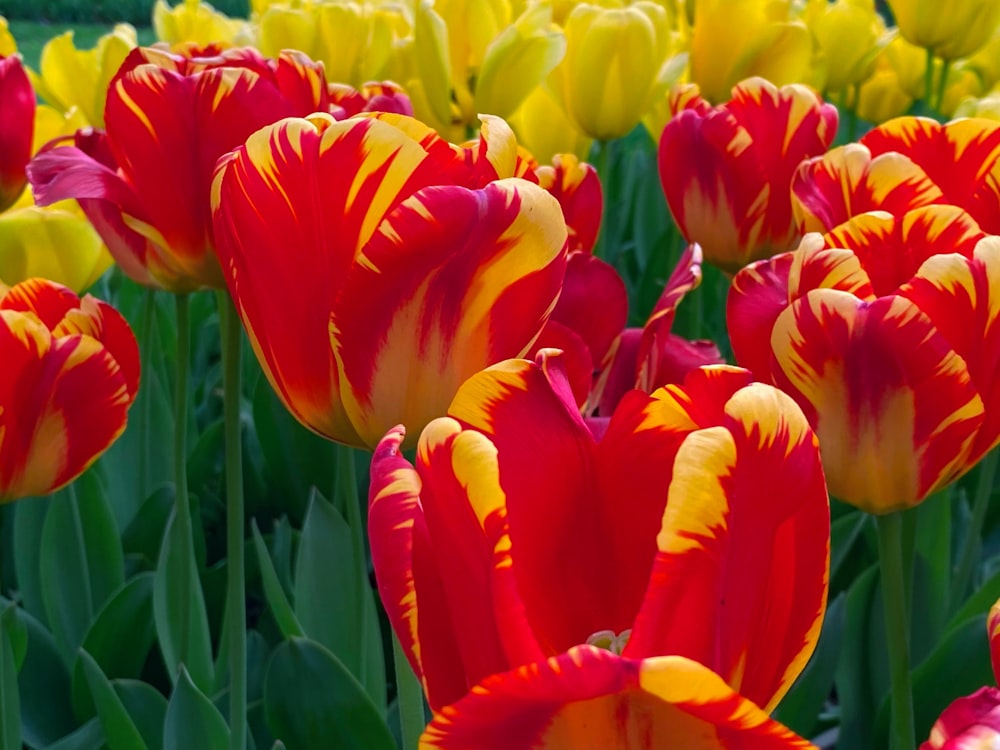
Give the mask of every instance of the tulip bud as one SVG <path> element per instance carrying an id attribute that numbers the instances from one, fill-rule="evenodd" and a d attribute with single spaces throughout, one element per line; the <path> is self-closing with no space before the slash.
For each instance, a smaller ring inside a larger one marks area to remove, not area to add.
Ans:
<path id="1" fill-rule="evenodd" d="M 19 55 L 0 58 L 0 104 L 2 111 L 0 118 L 0 212 L 14 203 L 23 191 L 27 181 L 25 168 L 32 154 L 32 142 L 36 104 L 34 92 Z"/>

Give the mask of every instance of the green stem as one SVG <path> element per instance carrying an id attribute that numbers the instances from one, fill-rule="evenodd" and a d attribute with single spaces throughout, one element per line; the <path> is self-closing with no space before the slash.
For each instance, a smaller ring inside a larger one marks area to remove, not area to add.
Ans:
<path id="1" fill-rule="evenodd" d="M 218 297 L 222 343 L 224 408 L 227 552 L 227 579 L 230 683 L 230 750 L 246 750 L 247 703 L 247 684 L 244 507 L 241 425 L 240 419 L 241 379 L 241 323 L 227 292 L 219 291 Z"/>
<path id="2" fill-rule="evenodd" d="M 368 677 L 367 660 L 369 648 L 368 640 L 370 627 L 366 597 L 369 586 L 365 548 L 365 535 L 360 509 L 354 452 L 351 447 L 337 444 L 335 448 L 335 464 L 336 468 L 335 485 L 335 497 L 342 505 L 351 531 L 353 559 L 358 575 L 356 594 L 354 604 L 359 623 L 359 680 L 364 687 L 368 687 Z"/>
<path id="3" fill-rule="evenodd" d="M 413 750 L 417 748 L 418 742 L 426 724 L 424 709 L 423 691 L 419 681 L 410 666 L 397 637 L 393 633 L 393 651 L 397 690 L 397 697 L 402 739 L 402 750 Z"/>
<path id="4" fill-rule="evenodd" d="M 906 605 L 905 578 L 903 568 L 903 520 L 900 513 L 892 513 L 877 517 L 880 571 L 890 671 L 891 699 L 890 750 L 912 750 L 916 747 L 909 659 L 909 615 Z"/>
<path id="5" fill-rule="evenodd" d="M 969 586 L 981 543 L 981 536 L 986 514 L 989 506 L 998 464 L 999 449 L 993 449 L 980 464 L 973 504 L 972 515 L 963 545 L 962 554 L 953 583 L 952 594 L 952 611 L 963 603 L 965 594 Z"/>
<path id="6" fill-rule="evenodd" d="M 944 100 L 947 87 L 947 82 L 951 64 L 950 60 L 944 60 L 941 68 L 934 110 L 943 116 L 942 109 L 944 104 Z"/>
<path id="7" fill-rule="evenodd" d="M 138 416 L 139 422 L 137 432 L 139 436 L 138 477 L 138 500 L 144 500 L 148 491 L 149 483 L 149 476 L 151 425 L 152 395 L 148 384 L 139 393 L 138 398 L 142 401 Z M 147 289 L 144 294 L 141 316 L 140 343 L 141 371 L 146 378 L 151 378 L 153 349 L 152 340 L 156 309 L 154 289 Z"/>
<path id="8" fill-rule="evenodd" d="M 189 299 L 186 294 L 175 295 L 177 334 L 177 352 L 174 407 L 174 451 L 175 521 L 184 547 L 180 552 L 180 558 L 185 566 L 194 560 L 192 520 L 188 492 L 186 434 L 188 411 L 188 390 L 190 346 Z M 188 663 L 191 584 L 194 571 L 184 570 L 176 582 L 180 589 L 177 593 L 181 608 L 180 619 L 184 626 L 180 629 L 177 655 L 180 663 Z M 179 665 L 167 665 L 173 671 Z"/>
<path id="9" fill-rule="evenodd" d="M 597 243 L 593 254 L 601 259 L 613 264 L 614 260 L 615 250 L 612 246 L 614 238 L 611 228 L 612 204 L 611 157 L 610 159 L 611 141 L 603 141 L 598 143 L 596 157 L 594 165 L 601 183 L 603 196 L 603 211 L 600 231 Z"/>
<path id="10" fill-rule="evenodd" d="M 928 108 L 933 108 L 934 84 L 934 55 L 932 49 L 926 49 L 926 56 L 925 81 L 925 95 L 924 93 L 925 102 Z"/>
<path id="11" fill-rule="evenodd" d="M 860 85 L 847 86 L 844 94 L 846 111 L 848 116 L 848 141 L 853 142 L 857 140 L 858 118 L 857 110 L 860 97 Z"/>

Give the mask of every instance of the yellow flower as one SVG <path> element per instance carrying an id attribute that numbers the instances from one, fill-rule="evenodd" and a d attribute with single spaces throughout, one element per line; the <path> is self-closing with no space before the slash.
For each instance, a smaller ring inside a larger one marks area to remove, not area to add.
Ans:
<path id="1" fill-rule="evenodd" d="M 566 22 L 567 49 L 565 58 L 558 69 L 567 111 L 580 129 L 592 138 L 607 140 L 623 136 L 632 130 L 648 110 L 658 72 L 666 59 L 670 41 L 666 13 L 660 5 L 644 0 L 624 8 L 608 8 L 582 3 L 573 10 Z"/>
<path id="2" fill-rule="evenodd" d="M 517 142 L 528 150 L 542 164 L 549 164 L 556 153 L 571 153 L 582 159 L 586 158 L 590 150 L 593 139 L 579 130 L 564 110 L 558 98 L 545 84 L 537 87 L 530 93 L 509 122 L 517 135 Z"/>
<path id="3" fill-rule="evenodd" d="M 41 52 L 39 74 L 30 73 L 35 90 L 41 98 L 62 112 L 69 112 L 75 107 L 86 125 L 104 127 L 104 109 L 110 81 L 128 54 L 137 44 L 135 28 L 128 24 L 118 24 L 112 31 L 100 38 L 93 49 L 83 50 L 75 48 L 72 31 L 68 31 L 48 41 Z"/>
<path id="4" fill-rule="evenodd" d="M 825 65 L 827 91 L 842 91 L 848 87 L 861 83 L 874 73 L 876 56 L 889 42 L 894 34 L 887 32 L 884 22 L 875 9 L 874 0 L 838 0 L 830 4 L 825 0 L 812 0 L 806 8 L 805 19 L 819 47 L 821 57 Z"/>
<path id="5" fill-rule="evenodd" d="M 14 54 L 17 50 L 16 43 L 12 34 L 10 33 L 7 20 L 4 16 L 0 15 L 0 56 L 6 57 Z"/>
<path id="6" fill-rule="evenodd" d="M 902 36 L 915 45 L 931 51 L 937 56 L 949 61 L 968 56 L 984 46 L 1000 22 L 1000 4 L 994 0 L 916 0 L 888 0 Z"/>
<path id="7" fill-rule="evenodd" d="M 203 3 L 198 0 L 185 0 L 172 8 L 163 0 L 157 0 L 153 9 L 153 26 L 157 39 L 167 42 L 171 47 L 180 46 L 188 44 L 205 45 L 216 43 L 224 45 L 237 45 L 251 41 L 249 29 L 245 21 L 231 18 L 217 11 L 209 3 Z"/>
<path id="8" fill-rule="evenodd" d="M 858 117 L 869 122 L 878 124 L 902 115 L 912 106 L 914 100 L 901 85 L 899 73 L 889 64 L 888 55 L 884 54 L 877 59 L 875 73 L 860 85 L 856 108 Z"/>
<path id="9" fill-rule="evenodd" d="M 806 83 L 821 89 L 820 70 L 814 63 L 814 47 L 811 34 L 803 21 L 792 18 L 789 0 L 695 0 L 690 55 L 691 80 L 699 85 L 703 96 L 712 103 L 728 100 L 733 85 L 751 76 L 760 76 L 779 86 L 791 83 Z"/>

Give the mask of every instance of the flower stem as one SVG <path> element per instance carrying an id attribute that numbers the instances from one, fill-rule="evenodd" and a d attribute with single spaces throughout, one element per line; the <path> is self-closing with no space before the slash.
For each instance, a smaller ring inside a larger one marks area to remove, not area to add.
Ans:
<path id="1" fill-rule="evenodd" d="M 336 468 L 335 485 L 335 499 L 341 503 L 352 535 L 353 558 L 358 577 L 357 584 L 357 594 L 353 603 L 359 626 L 358 648 L 360 654 L 358 679 L 364 687 L 368 688 L 368 675 L 367 660 L 369 648 L 368 595 L 369 585 L 364 530 L 360 510 L 354 452 L 351 447 L 337 444 L 335 448 L 335 464 Z"/>
<path id="2" fill-rule="evenodd" d="M 980 548 L 982 530 L 991 497 L 998 464 L 998 456 L 1000 449 L 995 449 L 988 453 L 980 465 L 973 503 L 972 515 L 963 545 L 962 554 L 953 583 L 952 592 L 952 611 L 956 610 L 964 600 L 965 594 L 971 582 L 973 570 Z"/>
<path id="3" fill-rule="evenodd" d="M 136 431 L 139 436 L 139 448 L 137 478 L 137 495 L 140 500 L 145 500 L 149 485 L 149 467 L 151 452 L 151 427 L 152 395 L 148 385 L 139 392 L 137 399 L 141 401 L 138 417 L 139 423 Z M 145 378 L 149 378 L 152 371 L 152 339 L 155 322 L 156 308 L 155 290 L 145 289 L 141 317 L 140 341 L 141 371 Z"/>
<path id="4" fill-rule="evenodd" d="M 944 102 L 947 86 L 947 81 L 951 63 L 949 60 L 944 60 L 941 68 L 934 108 L 934 110 L 943 116 L 943 110 Z"/>
<path id="5" fill-rule="evenodd" d="M 194 563 L 193 531 L 188 490 L 186 435 L 188 416 L 188 390 L 190 347 L 189 299 L 186 294 L 177 294 L 175 298 L 177 333 L 175 390 L 174 399 L 174 452 L 175 522 L 179 530 L 178 535 L 184 548 L 178 552 L 184 566 Z M 180 628 L 177 656 L 180 663 L 187 664 L 189 660 L 190 603 L 192 594 L 191 581 L 196 572 L 184 569 L 175 582 L 179 589 L 177 596 L 181 609 L 179 621 L 184 625 Z M 179 666 L 174 664 L 167 667 L 173 671 Z"/>
<path id="6" fill-rule="evenodd" d="M 393 652 L 402 743 L 402 750 L 415 750 L 426 723 L 424 711 L 423 690 L 406 657 L 396 635 L 393 633 Z"/>
<path id="7" fill-rule="evenodd" d="M 932 49 L 926 49 L 926 56 L 925 81 L 925 92 L 924 96 L 925 102 L 928 108 L 932 108 L 934 99 L 934 55 Z"/>
<path id="8" fill-rule="evenodd" d="M 616 248 L 611 247 L 615 237 L 611 229 L 612 207 L 612 194 L 611 167 L 612 161 L 610 157 L 611 147 L 611 141 L 602 141 L 597 144 L 597 151 L 594 165 L 602 188 L 602 198 L 603 206 L 599 236 L 593 254 L 606 262 L 613 264 Z"/>
<path id="9" fill-rule="evenodd" d="M 241 424 L 240 420 L 241 378 L 241 325 L 228 293 L 221 291 L 218 296 L 222 345 L 224 410 L 227 552 L 227 571 L 230 689 L 230 750 L 245 750 L 247 717 L 246 600 L 245 593 L 244 512 Z"/>
<path id="10" fill-rule="evenodd" d="M 903 569 L 903 520 L 900 513 L 892 513 L 877 517 L 880 570 L 890 670 L 891 700 L 890 750 L 915 750 L 914 721 L 909 659 L 909 616 L 906 605 L 908 599 L 905 589 L 905 579 Z"/>

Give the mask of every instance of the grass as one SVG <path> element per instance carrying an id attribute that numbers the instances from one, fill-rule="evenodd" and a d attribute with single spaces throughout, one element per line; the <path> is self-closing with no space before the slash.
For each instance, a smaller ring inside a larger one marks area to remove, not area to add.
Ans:
<path id="1" fill-rule="evenodd" d="M 112 29 L 113 23 L 92 23 L 40 22 L 20 20 L 10 20 L 9 27 L 17 43 L 18 49 L 27 64 L 37 71 L 42 48 L 48 40 L 69 30 L 74 31 L 74 42 L 78 48 L 92 48 L 100 37 Z M 139 43 L 145 45 L 152 44 L 155 40 L 152 27 L 137 28 Z"/>

